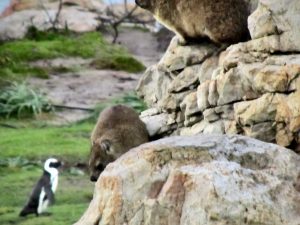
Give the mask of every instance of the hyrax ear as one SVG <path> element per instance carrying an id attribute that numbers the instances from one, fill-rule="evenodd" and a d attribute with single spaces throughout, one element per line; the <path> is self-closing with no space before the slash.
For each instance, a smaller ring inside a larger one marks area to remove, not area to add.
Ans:
<path id="1" fill-rule="evenodd" d="M 101 149 L 105 151 L 105 152 L 109 152 L 110 151 L 111 143 L 109 140 L 105 139 L 106 140 L 101 140 L 99 144 L 100 144 Z"/>

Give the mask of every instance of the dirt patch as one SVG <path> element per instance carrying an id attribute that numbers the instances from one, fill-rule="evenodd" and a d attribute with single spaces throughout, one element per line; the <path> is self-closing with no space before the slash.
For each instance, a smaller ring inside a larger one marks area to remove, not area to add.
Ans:
<path id="1" fill-rule="evenodd" d="M 121 71 L 101 70 L 96 70 L 88 67 L 89 61 L 76 58 L 70 58 L 66 59 L 59 59 L 36 62 L 40 65 L 63 67 L 81 67 L 81 71 L 51 75 L 49 79 L 30 78 L 28 81 L 30 85 L 39 89 L 46 94 L 53 104 L 60 105 L 72 108 L 82 108 L 93 109 L 95 105 L 113 98 L 117 97 L 134 90 L 142 73 L 138 74 L 134 74 Z M 157 49 L 158 43 L 156 38 L 151 33 L 133 29 L 132 28 L 126 29 L 122 29 L 118 41 L 120 45 L 128 49 L 131 54 L 139 60 L 147 67 L 154 64 L 159 60 L 163 53 Z M 51 123 L 60 124 L 71 123 L 83 119 L 89 115 L 89 111 L 72 109 L 64 109 L 56 112 L 56 116 L 51 121 Z M 108 39 L 112 37 L 107 36 Z"/>
<path id="2" fill-rule="evenodd" d="M 139 60 L 147 67 L 148 67 L 157 63 L 160 59 L 163 54 L 164 50 L 161 48 L 155 35 L 149 32 L 143 31 L 138 29 L 130 28 L 121 28 L 119 36 L 117 40 L 117 43 L 127 48 L 131 54 Z M 112 40 L 112 36 L 106 36 L 107 40 L 110 41 Z"/>

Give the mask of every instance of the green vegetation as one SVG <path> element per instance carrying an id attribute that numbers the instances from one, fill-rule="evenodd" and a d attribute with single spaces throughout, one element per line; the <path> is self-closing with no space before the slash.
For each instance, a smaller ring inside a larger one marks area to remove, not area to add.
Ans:
<path id="1" fill-rule="evenodd" d="M 56 193 L 56 201 L 54 205 L 49 208 L 49 212 L 53 215 L 36 217 L 33 215 L 23 218 L 17 217 L 20 211 L 26 202 L 36 182 L 42 174 L 42 170 L 36 166 L 29 169 L 19 168 L 8 168 L 0 170 L 0 182 L 1 180 L 0 193 L 1 198 L 0 207 L 0 220 L 2 225 L 16 224 L 25 225 L 44 225 L 55 224 L 62 225 L 71 224 L 78 220 L 87 207 L 92 197 L 93 189 L 93 184 L 89 180 L 87 175 L 81 176 L 72 176 L 66 171 L 61 172 L 61 175 L 59 181 L 58 189 Z"/>
<path id="2" fill-rule="evenodd" d="M 31 63 L 38 60 L 71 57 L 95 58 L 95 64 L 97 68 L 123 70 L 133 72 L 142 71 L 144 66 L 128 54 L 126 50 L 118 46 L 107 43 L 103 38 L 100 33 L 95 32 L 85 33 L 80 35 L 67 32 L 46 32 L 38 31 L 32 28 L 25 39 L 21 40 L 13 41 L 0 44 L 0 78 L 2 81 L 11 80 L 19 80 L 29 76 L 35 76 L 43 78 L 47 78 L 50 68 L 44 68 L 32 65 Z"/>
<path id="3" fill-rule="evenodd" d="M 17 129 L 13 129 L 4 127 L 0 127 L 0 138 L 1 142 L 0 149 L 0 159 L 11 158 L 21 156 L 26 159 L 33 161 L 38 160 L 44 160 L 50 156 L 54 156 L 70 162 L 86 162 L 88 155 L 90 133 L 93 127 L 93 124 L 83 123 L 82 124 L 58 127 L 43 127 L 29 126 Z"/>
<path id="4" fill-rule="evenodd" d="M 124 56 L 111 55 L 113 56 L 100 57 L 95 59 L 91 64 L 91 65 L 97 69 L 102 69 L 104 68 L 109 69 L 126 71 L 128 72 L 135 73 L 143 71 L 145 68 L 143 64 L 136 60 L 132 57 L 123 55 Z"/>
<path id="5" fill-rule="evenodd" d="M 52 110 L 52 107 L 48 100 L 42 94 L 35 91 L 31 89 L 24 83 L 19 84 L 14 82 L 9 86 L 5 88 L 0 94 L 0 116 L 9 117 L 13 116 L 17 116 L 18 118 L 23 117 L 30 116 L 34 115 L 35 116 L 43 112 L 48 112 Z"/>
<path id="6" fill-rule="evenodd" d="M 55 67 L 44 68 L 32 63 L 38 60 L 73 57 L 79 57 L 93 60 L 90 66 L 100 69 L 110 69 L 137 72 L 144 70 L 144 66 L 128 54 L 123 48 L 107 43 L 99 33 L 93 32 L 79 35 L 67 31 L 41 32 L 32 27 L 25 39 L 3 43 L 0 43 L 0 85 L 4 82 L 5 86 L 0 88 L 0 221 L 1 225 L 19 224 L 24 225 L 46 225 L 53 224 L 60 225 L 71 224 L 78 220 L 88 205 L 92 197 L 94 185 L 90 181 L 85 167 L 79 169 L 76 165 L 86 165 L 89 153 L 89 137 L 100 111 L 105 107 L 115 104 L 126 104 L 141 112 L 147 107 L 132 93 L 99 105 L 89 119 L 67 126 L 50 126 L 42 119 L 51 115 L 40 112 L 52 110 L 51 106 L 45 97 L 39 93 L 27 87 L 26 82 L 12 83 L 12 81 L 23 81 L 26 77 L 33 76 L 47 78 L 49 73 L 65 73 L 75 68 Z M 28 198 L 35 184 L 41 175 L 44 161 L 50 157 L 56 157 L 65 162 L 65 166 L 61 172 L 55 203 L 49 210 L 53 215 L 36 217 L 32 215 L 25 218 L 19 218 L 18 214 Z"/>
<path id="7" fill-rule="evenodd" d="M 80 175 L 74 166 L 78 163 L 85 163 L 88 161 L 89 147 L 89 137 L 99 113 L 103 108 L 115 104 L 125 104 L 134 108 L 138 111 L 144 110 L 145 106 L 136 95 L 129 93 L 119 98 L 98 106 L 91 119 L 67 126 L 48 126 L 43 123 L 30 120 L 18 120 L 14 119 L 4 120 L 0 120 L 0 216 L 1 225 L 19 224 L 20 225 L 43 225 L 56 224 L 60 225 L 71 224 L 78 220 L 87 207 L 92 197 L 93 191 L 93 185 L 89 180 L 87 173 Z M 42 173 L 42 167 L 44 160 L 50 156 L 58 158 L 64 161 L 67 166 L 61 173 L 57 192 L 56 193 L 56 203 L 48 209 L 53 215 L 36 217 L 32 215 L 25 218 L 19 218 L 18 215 L 21 209 L 24 205 L 34 185 Z"/>
<path id="8" fill-rule="evenodd" d="M 0 200 L 0 220 L 2 225 L 15 224 L 29 225 L 57 224 L 62 225 L 67 224 L 71 224 L 79 218 L 87 207 L 91 199 L 93 191 L 93 185 L 89 180 L 88 175 L 76 175 L 76 173 L 71 173 L 71 167 L 78 163 L 86 163 L 88 158 L 89 146 L 89 135 L 92 129 L 93 125 L 88 123 L 59 127 L 39 127 L 29 123 L 25 128 L 23 122 L 21 128 L 16 129 L 0 127 Z M 39 216 L 41 217 L 30 216 L 26 218 L 19 218 L 18 215 L 21 209 L 24 205 L 36 182 L 42 173 L 42 167 L 44 160 L 51 156 L 56 157 L 63 160 L 67 166 L 61 173 L 58 189 L 56 196 L 56 203 L 48 210 L 53 214 L 50 216 Z M 12 121 L 15 125 L 18 122 Z"/>

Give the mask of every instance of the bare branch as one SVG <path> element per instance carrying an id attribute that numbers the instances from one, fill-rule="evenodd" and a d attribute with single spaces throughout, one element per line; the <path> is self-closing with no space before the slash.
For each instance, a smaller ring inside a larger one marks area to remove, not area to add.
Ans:
<path id="1" fill-rule="evenodd" d="M 154 23 L 154 19 L 146 20 L 148 21 L 144 20 L 138 18 L 138 15 L 134 15 L 134 14 L 138 8 L 137 4 L 132 8 L 129 10 L 128 6 L 128 2 L 129 1 L 125 0 L 123 2 L 124 9 L 124 13 L 117 13 L 114 9 L 113 5 L 114 4 L 110 3 L 110 6 L 106 8 L 106 11 L 105 16 L 101 15 L 98 16 L 98 18 L 101 22 L 101 25 L 98 27 L 105 27 L 105 25 L 109 25 L 113 30 L 113 39 L 112 43 L 116 43 L 119 33 L 118 28 L 121 24 L 126 22 L 127 23 L 140 24 L 144 26 L 145 26 L 150 23 Z"/>
<path id="2" fill-rule="evenodd" d="M 61 13 L 62 7 L 63 9 L 63 4 L 62 0 L 59 0 L 59 4 L 58 9 L 56 14 L 55 19 L 53 23 L 55 26 L 54 27 L 55 29 L 56 25 L 57 24 L 59 23 L 59 18 Z"/>
<path id="3" fill-rule="evenodd" d="M 46 14 L 48 18 L 50 25 L 51 23 L 51 28 L 55 30 L 58 28 L 57 26 L 59 22 L 59 18 L 61 13 L 62 7 L 63 9 L 63 4 L 62 0 L 59 0 L 59 3 L 57 11 L 55 15 L 55 16 L 54 20 L 49 13 L 48 9 L 45 6 L 42 0 L 39 0 L 40 5 Z"/>

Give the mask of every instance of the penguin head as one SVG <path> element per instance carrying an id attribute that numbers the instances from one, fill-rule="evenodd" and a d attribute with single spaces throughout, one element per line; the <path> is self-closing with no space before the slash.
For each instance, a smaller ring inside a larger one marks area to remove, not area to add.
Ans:
<path id="1" fill-rule="evenodd" d="M 49 158 L 49 160 L 48 158 L 44 164 L 44 170 L 50 173 L 52 173 L 52 171 L 57 171 L 57 167 L 58 169 L 62 164 L 62 162 L 54 158 Z"/>

